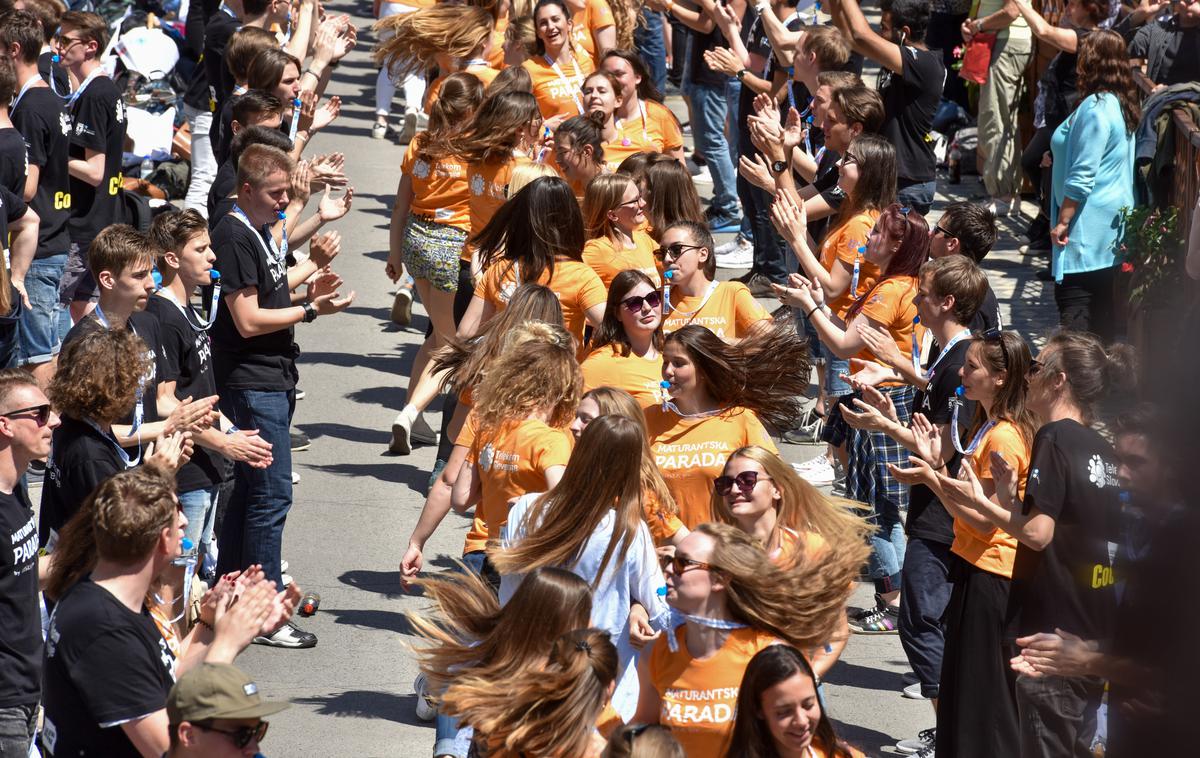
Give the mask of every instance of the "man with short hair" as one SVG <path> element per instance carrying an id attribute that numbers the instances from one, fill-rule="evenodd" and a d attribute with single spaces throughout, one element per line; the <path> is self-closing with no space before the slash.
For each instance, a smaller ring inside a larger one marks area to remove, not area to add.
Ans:
<path id="1" fill-rule="evenodd" d="M 981 205 L 964 201 L 948 204 L 931 232 L 929 253 L 931 258 L 937 259 L 956 254 L 964 255 L 979 264 L 990 251 L 997 238 L 995 215 L 991 210 Z M 997 299 L 988 282 L 984 300 L 970 325 L 973 331 L 980 332 L 1004 328 Z"/>
<path id="2" fill-rule="evenodd" d="M 1180 83 L 1200 81 L 1200 0 L 1173 2 L 1177 12 L 1165 18 L 1155 18 L 1136 29 L 1131 35 L 1127 33 L 1129 57 L 1145 61 L 1147 77 L 1157 85 L 1168 86 Z M 1121 26 L 1134 26 L 1147 20 L 1143 10 L 1139 8 L 1132 13 Z M 1161 8 L 1166 3 L 1149 3 L 1148 6 Z"/>
<path id="3" fill-rule="evenodd" d="M 52 433 L 60 421 L 47 399 L 29 374 L 19 369 L 0 370 L 0 538 L 4 545 L 0 552 L 0 758 L 26 758 L 37 726 L 37 707 L 41 693 L 42 647 L 40 606 L 38 601 L 39 577 L 45 559 L 39 559 L 37 521 L 21 478 L 31 461 L 44 459 L 49 455 Z"/>
<path id="4" fill-rule="evenodd" d="M 170 747 L 166 758 L 231 758 L 256 755 L 269 725 L 262 719 L 291 707 L 289 703 L 264 701 L 255 682 L 233 665 L 206 663 L 179 678 L 167 698 L 167 711 L 170 728 Z"/>

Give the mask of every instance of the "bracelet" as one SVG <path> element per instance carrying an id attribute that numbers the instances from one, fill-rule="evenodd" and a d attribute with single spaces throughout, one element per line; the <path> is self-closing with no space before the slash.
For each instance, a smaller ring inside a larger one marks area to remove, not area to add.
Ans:
<path id="1" fill-rule="evenodd" d="M 821 309 L 822 305 L 815 305 L 812 310 L 809 311 L 805 316 L 806 320 L 809 320 L 815 312 Z"/>
<path id="2" fill-rule="evenodd" d="M 947 466 L 947 461 L 943 461 L 941 464 L 935 467 L 932 467 L 934 471 L 938 471 L 943 469 Z"/>
<path id="3" fill-rule="evenodd" d="M 196 624 L 204 627 L 215 634 L 215 629 L 213 625 L 205 620 L 201 617 L 197 617 L 195 621 Z"/>
<path id="4" fill-rule="evenodd" d="M 303 323 L 309 323 L 315 320 L 318 315 L 316 308 L 309 302 L 305 302 L 300 305 L 304 311 Z"/>

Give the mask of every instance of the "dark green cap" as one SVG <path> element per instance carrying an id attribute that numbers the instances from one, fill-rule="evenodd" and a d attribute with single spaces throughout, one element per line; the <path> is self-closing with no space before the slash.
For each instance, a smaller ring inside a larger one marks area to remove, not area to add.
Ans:
<path id="1" fill-rule="evenodd" d="M 181 676 L 170 691 L 166 706 L 170 723 L 175 726 L 185 721 L 192 723 L 218 719 L 259 718 L 277 713 L 289 707 L 289 702 L 265 702 L 260 696 L 257 686 L 248 676 L 233 665 L 205 663 Z"/>

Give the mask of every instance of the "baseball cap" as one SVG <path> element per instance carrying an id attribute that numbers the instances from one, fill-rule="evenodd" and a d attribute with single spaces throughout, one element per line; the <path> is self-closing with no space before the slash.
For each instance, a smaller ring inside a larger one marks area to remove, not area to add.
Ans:
<path id="1" fill-rule="evenodd" d="M 191 723 L 216 719 L 259 718 L 277 713 L 289 707 L 289 702 L 265 702 L 260 696 L 257 686 L 248 676 L 233 665 L 204 663 L 181 677 L 169 692 L 166 706 L 170 723 L 176 725 L 186 721 Z"/>

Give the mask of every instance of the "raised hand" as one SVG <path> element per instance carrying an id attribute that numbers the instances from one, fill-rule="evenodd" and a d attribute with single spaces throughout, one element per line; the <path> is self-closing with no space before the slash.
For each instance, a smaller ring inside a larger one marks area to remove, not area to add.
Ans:
<path id="1" fill-rule="evenodd" d="M 315 236 L 310 243 L 309 258 L 320 269 L 328 267 L 340 252 L 340 234 L 336 231 L 327 231 Z"/>
<path id="2" fill-rule="evenodd" d="M 760 188 L 767 191 L 773 192 L 775 188 L 775 181 L 765 160 L 760 153 L 755 153 L 751 158 L 745 155 L 739 156 L 738 171 L 748 181 Z"/>
<path id="3" fill-rule="evenodd" d="M 326 186 L 318 206 L 318 215 L 322 223 L 328 223 L 339 219 L 346 215 L 351 208 L 354 191 L 353 186 L 347 186 L 340 197 L 332 197 L 330 184 Z"/>
<path id="4" fill-rule="evenodd" d="M 173 474 L 192 457 L 193 445 L 191 432 L 177 431 L 170 434 L 163 434 L 147 446 L 145 455 L 144 464 L 150 466 L 154 466 Z"/>
<path id="5" fill-rule="evenodd" d="M 869 350 L 883 363 L 893 367 L 901 365 L 905 360 L 896 343 L 888 331 L 880 327 L 875 327 L 867 323 L 860 322 L 857 326 L 857 330 Z"/>

